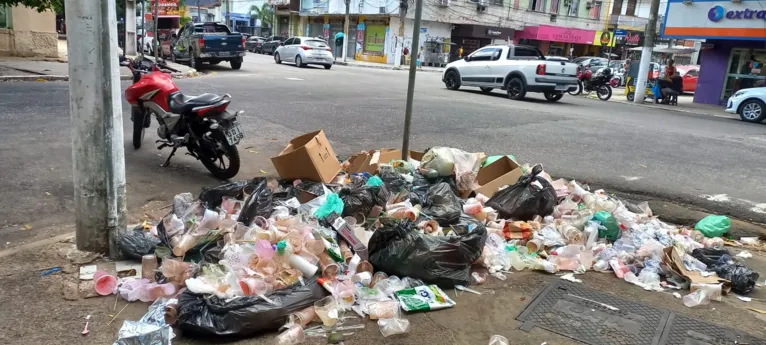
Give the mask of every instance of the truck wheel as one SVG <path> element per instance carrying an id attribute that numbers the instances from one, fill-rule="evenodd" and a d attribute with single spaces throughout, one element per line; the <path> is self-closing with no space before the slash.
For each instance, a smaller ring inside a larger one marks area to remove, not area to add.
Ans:
<path id="1" fill-rule="evenodd" d="M 525 97 L 526 91 L 524 83 L 521 79 L 517 77 L 513 77 L 506 86 L 506 89 L 508 97 L 513 100 L 521 100 Z"/>
<path id="2" fill-rule="evenodd" d="M 235 70 L 239 70 L 240 69 L 242 64 L 242 60 L 240 59 L 236 59 L 230 61 L 231 68 Z"/>
<path id="3" fill-rule="evenodd" d="M 194 52 L 190 50 L 190 59 L 189 61 L 190 67 L 194 69 L 199 71 L 199 62 L 194 54 Z"/>

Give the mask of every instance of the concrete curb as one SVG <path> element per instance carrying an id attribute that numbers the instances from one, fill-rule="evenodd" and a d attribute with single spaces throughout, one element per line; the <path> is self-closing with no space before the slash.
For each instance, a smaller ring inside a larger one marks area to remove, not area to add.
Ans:
<path id="1" fill-rule="evenodd" d="M 695 111 L 694 109 L 676 108 L 666 107 L 659 107 L 654 104 L 645 102 L 645 104 L 637 104 L 632 102 L 624 101 L 613 101 L 616 103 L 624 104 L 655 109 L 671 111 L 682 113 L 692 114 L 697 115 L 711 116 L 720 117 L 729 117 L 733 119 L 737 119 L 740 118 L 736 115 L 730 114 L 723 112 L 723 110 L 721 114 L 714 114 L 702 112 Z M 682 107 L 681 105 L 674 107 Z"/>
<path id="2" fill-rule="evenodd" d="M 0 82 L 15 81 L 69 81 L 69 75 L 25 75 L 23 76 L 0 76 Z M 121 75 L 120 78 L 122 80 L 132 80 L 132 76 L 128 75 Z"/>
<path id="3" fill-rule="evenodd" d="M 395 67 L 388 65 L 382 65 L 378 66 L 374 65 L 364 65 L 345 62 L 337 61 L 333 64 L 350 67 L 367 68 L 375 69 L 390 70 L 405 71 L 409 71 L 409 67 Z M 419 72 L 442 73 L 444 71 L 440 70 L 428 69 L 418 70 Z"/>

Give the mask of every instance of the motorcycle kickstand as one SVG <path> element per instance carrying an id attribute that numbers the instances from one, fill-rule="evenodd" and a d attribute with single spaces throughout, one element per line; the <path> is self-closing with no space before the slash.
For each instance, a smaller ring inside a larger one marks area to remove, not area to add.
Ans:
<path id="1" fill-rule="evenodd" d="M 177 149 L 177 147 L 174 147 L 171 152 L 167 159 L 167 160 L 160 166 L 164 168 L 169 166 L 171 158 L 173 157 Z"/>

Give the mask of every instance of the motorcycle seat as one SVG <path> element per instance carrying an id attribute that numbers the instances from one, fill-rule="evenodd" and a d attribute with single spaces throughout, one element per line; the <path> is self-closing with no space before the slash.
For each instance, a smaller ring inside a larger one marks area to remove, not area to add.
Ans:
<path id="1" fill-rule="evenodd" d="M 193 108 L 201 106 L 212 105 L 221 101 L 224 97 L 216 94 L 206 93 L 196 96 L 185 95 L 179 92 L 169 95 L 169 107 L 171 112 L 181 114 L 191 112 Z"/>

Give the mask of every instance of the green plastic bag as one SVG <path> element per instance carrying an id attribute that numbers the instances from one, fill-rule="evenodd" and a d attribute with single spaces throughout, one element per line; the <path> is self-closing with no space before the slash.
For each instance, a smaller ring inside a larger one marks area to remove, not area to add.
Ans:
<path id="1" fill-rule="evenodd" d="M 695 230 L 699 231 L 705 236 L 709 238 L 716 237 L 720 237 L 728 231 L 731 225 L 731 222 L 729 218 L 725 216 L 709 215 L 699 221 L 695 226 Z"/>
<path id="2" fill-rule="evenodd" d="M 324 204 L 319 207 L 314 213 L 314 217 L 315 216 L 320 219 L 325 218 L 334 212 L 339 215 L 341 215 L 343 211 L 344 205 L 342 200 L 337 193 L 329 193 Z"/>
<path id="3" fill-rule="evenodd" d="M 378 187 L 382 185 L 383 185 L 383 183 L 382 179 L 377 176 L 373 176 L 369 178 L 366 183 L 366 186 Z"/>
<path id="4" fill-rule="evenodd" d="M 594 214 L 592 220 L 597 221 L 602 225 L 599 229 L 599 238 L 605 238 L 608 240 L 613 242 L 616 241 L 619 236 L 620 232 L 620 226 L 616 219 L 609 212 L 603 211 L 599 211 Z"/>

